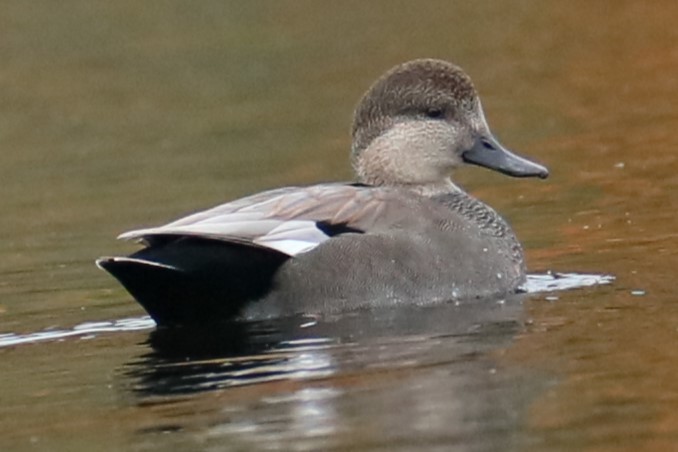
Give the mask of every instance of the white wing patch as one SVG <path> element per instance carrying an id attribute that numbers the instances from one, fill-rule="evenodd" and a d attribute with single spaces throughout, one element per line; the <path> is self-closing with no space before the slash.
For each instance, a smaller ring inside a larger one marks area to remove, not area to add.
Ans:
<path id="1" fill-rule="evenodd" d="M 266 234 L 252 241 L 259 245 L 274 249 L 288 255 L 293 256 L 310 251 L 330 237 L 318 229 L 314 221 L 294 220 L 284 222 Z"/>

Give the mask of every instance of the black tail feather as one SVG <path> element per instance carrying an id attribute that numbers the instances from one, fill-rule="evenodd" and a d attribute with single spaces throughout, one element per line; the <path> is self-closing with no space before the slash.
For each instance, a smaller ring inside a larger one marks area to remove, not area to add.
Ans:
<path id="1" fill-rule="evenodd" d="M 128 257 L 106 257 L 98 260 L 96 265 L 113 274 L 144 308 L 159 326 L 200 324 L 226 320 L 237 315 L 246 302 L 260 298 L 270 290 L 275 272 L 288 257 L 280 253 L 260 248 L 205 239 L 183 238 L 175 241 L 143 249 Z"/>

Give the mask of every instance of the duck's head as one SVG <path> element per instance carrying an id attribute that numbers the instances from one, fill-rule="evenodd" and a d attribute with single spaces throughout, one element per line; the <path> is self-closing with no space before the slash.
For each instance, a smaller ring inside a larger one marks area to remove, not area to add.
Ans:
<path id="1" fill-rule="evenodd" d="M 427 59 L 419 59 L 396 66 L 381 77 L 367 90 L 356 109 L 352 130 L 352 161 L 359 181 L 375 185 L 390 184 L 423 185 L 447 181 L 452 169 L 465 163 L 483 166 L 514 177 L 548 177 L 548 170 L 543 166 L 511 153 L 494 138 L 487 125 L 477 93 L 468 75 L 460 68 L 446 61 Z"/>

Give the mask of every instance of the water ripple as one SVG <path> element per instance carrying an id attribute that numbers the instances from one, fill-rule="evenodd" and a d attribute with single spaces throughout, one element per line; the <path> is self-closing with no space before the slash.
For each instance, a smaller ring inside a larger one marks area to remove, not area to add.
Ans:
<path id="1" fill-rule="evenodd" d="M 155 328 L 155 323 L 149 316 L 137 318 L 129 318 L 112 321 L 108 321 L 88 322 L 77 325 L 70 329 L 53 329 L 24 334 L 6 333 L 0 334 L 0 347 L 5 347 L 36 342 L 54 340 L 60 340 L 74 336 L 89 337 L 96 334 L 112 332 L 125 332 Z"/>
<path id="2" fill-rule="evenodd" d="M 531 274 L 527 276 L 527 281 L 521 288 L 528 293 L 535 293 L 561 291 L 588 287 L 600 285 L 607 285 L 612 283 L 616 278 L 611 275 L 588 274 L 568 273 L 548 272 L 543 274 Z"/>

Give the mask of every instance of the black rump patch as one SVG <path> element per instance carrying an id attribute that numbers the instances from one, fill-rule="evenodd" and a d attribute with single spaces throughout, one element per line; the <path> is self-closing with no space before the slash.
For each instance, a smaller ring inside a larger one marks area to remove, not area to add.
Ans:
<path id="1" fill-rule="evenodd" d="M 316 227 L 325 234 L 330 237 L 342 234 L 349 233 L 364 233 L 364 231 L 359 229 L 350 227 L 345 223 L 341 223 L 335 224 L 324 221 L 316 221 Z"/>

